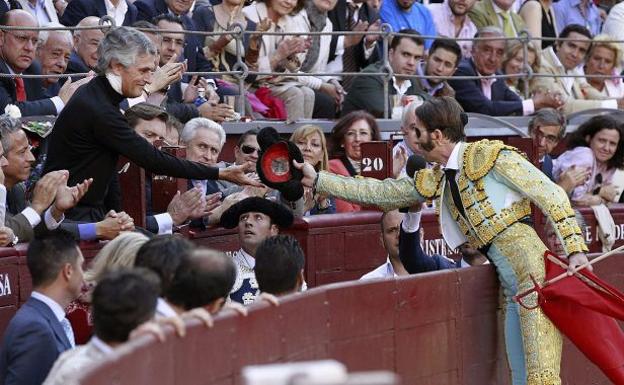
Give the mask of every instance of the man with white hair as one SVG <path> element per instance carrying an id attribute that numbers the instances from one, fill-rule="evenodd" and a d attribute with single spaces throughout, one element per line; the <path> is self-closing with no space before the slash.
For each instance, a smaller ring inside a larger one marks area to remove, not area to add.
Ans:
<path id="1" fill-rule="evenodd" d="M 62 31 L 42 30 L 39 34 L 39 44 L 37 48 L 36 56 L 38 61 L 41 66 L 41 73 L 44 75 L 56 75 L 65 74 L 73 48 L 73 40 L 71 32 L 66 30 Z M 57 96 L 61 86 L 60 78 L 56 77 L 50 77 L 42 80 L 44 91 L 46 95 L 50 97 Z M 60 23 L 48 23 L 44 27 L 53 27 L 64 28 Z"/>
<path id="2" fill-rule="evenodd" d="M 96 68 L 98 58 L 98 47 L 100 42 L 104 36 L 104 32 L 100 29 L 87 29 L 81 30 L 79 29 L 74 31 L 73 37 L 74 43 L 74 50 L 71 54 L 67 70 L 68 73 L 86 73 Z M 89 16 L 81 20 L 76 27 L 93 27 L 99 25 L 99 18 L 94 16 Z"/>
<path id="3" fill-rule="evenodd" d="M 67 213 L 68 217 L 77 220 L 101 220 L 106 213 L 104 198 L 114 173 L 119 156 L 124 156 L 139 166 L 153 173 L 188 179 L 223 179 L 242 184 L 261 185 L 244 174 L 250 165 L 233 166 L 223 169 L 209 167 L 199 163 L 176 158 L 161 152 L 135 133 L 119 110 L 119 104 L 123 99 L 139 97 L 152 81 L 152 74 L 155 68 L 156 48 L 147 36 L 133 28 L 119 27 L 108 32 L 98 47 L 98 76 L 77 91 L 76 97 L 71 99 L 56 121 L 55 128 L 50 136 L 48 155 L 45 172 L 61 169 L 69 169 L 71 185 L 76 180 L 83 180 L 85 175 L 94 179 L 91 188 L 76 208 Z"/>
<path id="4" fill-rule="evenodd" d="M 409 103 L 403 110 L 401 125 L 401 132 L 403 135 L 403 139 L 394 146 L 393 151 L 394 162 L 393 163 L 394 169 L 392 174 L 396 177 L 403 177 L 407 176 L 406 171 L 406 167 L 407 159 L 416 153 L 417 145 L 417 139 L 415 127 L 415 109 L 423 103 L 420 99 Z"/>
<path id="5" fill-rule="evenodd" d="M 226 135 L 221 125 L 207 118 L 194 118 L 186 123 L 180 135 L 180 139 L 186 146 L 186 159 L 203 164 L 207 166 L 216 166 L 218 158 L 220 154 L 226 139 Z M 190 182 L 195 186 L 201 186 L 202 190 L 207 194 L 215 193 L 220 191 L 216 181 L 212 180 L 194 180 Z"/>

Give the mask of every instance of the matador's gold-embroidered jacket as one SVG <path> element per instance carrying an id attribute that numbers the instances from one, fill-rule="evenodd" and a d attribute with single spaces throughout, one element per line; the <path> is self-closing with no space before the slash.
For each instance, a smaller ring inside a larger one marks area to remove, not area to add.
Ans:
<path id="1" fill-rule="evenodd" d="M 475 143 L 460 143 L 458 183 L 461 199 L 466 212 L 467 219 L 461 216 L 453 203 L 450 192 L 446 185 L 443 171 L 440 166 L 421 170 L 415 174 L 414 181 L 408 178 L 379 180 L 368 178 L 352 178 L 321 172 L 315 188 L 318 192 L 327 193 L 346 200 L 379 207 L 386 211 L 398 208 L 411 206 L 419 201 L 434 200 L 439 211 L 442 234 L 447 241 L 449 232 L 458 227 L 472 246 L 480 247 L 490 243 L 499 233 L 531 213 L 530 202 L 535 203 L 553 224 L 567 255 L 587 250 L 568 198 L 564 191 L 529 162 L 518 150 L 499 141 L 482 140 Z M 460 245 L 448 244 L 453 248 Z"/>

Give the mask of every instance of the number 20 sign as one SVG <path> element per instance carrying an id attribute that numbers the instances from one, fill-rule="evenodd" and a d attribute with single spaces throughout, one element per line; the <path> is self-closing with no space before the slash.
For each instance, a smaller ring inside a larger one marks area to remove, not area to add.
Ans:
<path id="1" fill-rule="evenodd" d="M 361 175 L 365 177 L 370 177 L 380 179 L 391 177 L 392 171 L 392 143 L 384 141 L 373 141 L 371 142 L 366 142 L 361 144 L 362 161 L 361 166 Z"/>

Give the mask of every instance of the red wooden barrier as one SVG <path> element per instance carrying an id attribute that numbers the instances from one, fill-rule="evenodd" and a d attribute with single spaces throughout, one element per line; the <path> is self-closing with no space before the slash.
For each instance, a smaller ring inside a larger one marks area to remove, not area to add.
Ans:
<path id="1" fill-rule="evenodd" d="M 104 361 L 91 371 L 84 374 L 79 383 L 91 385 L 107 384 L 158 385 L 240 384 L 240 369 L 246 365 L 301 360 L 333 358 L 345 363 L 350 371 L 386 369 L 399 373 L 404 384 L 435 385 L 460 385 L 509 384 L 507 367 L 497 315 L 499 307 L 498 285 L 494 270 L 490 265 L 468 269 L 452 270 L 383 281 L 351 282 L 323 286 L 304 293 L 285 297 L 278 308 L 260 304 L 251 306 L 248 318 L 229 313 L 217 316 L 214 329 L 208 329 L 193 320 L 188 322 L 189 330 L 184 340 L 174 336 L 170 330 L 166 343 L 158 343 L 150 336 L 122 346 L 115 357 Z M 566 341 L 564 348 L 562 379 L 566 385 L 609 384 L 604 376 Z M 622 255 L 601 262 L 596 268 L 597 274 L 624 290 Z"/>

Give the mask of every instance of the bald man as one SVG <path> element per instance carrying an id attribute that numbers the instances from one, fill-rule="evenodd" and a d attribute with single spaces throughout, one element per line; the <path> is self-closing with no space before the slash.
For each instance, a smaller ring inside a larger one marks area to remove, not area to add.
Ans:
<path id="1" fill-rule="evenodd" d="M 22 116 L 47 115 L 57 115 L 78 87 L 88 80 L 81 82 L 67 82 L 59 91 L 59 95 L 51 98 L 46 98 L 44 93 L 41 79 L 27 79 L 19 78 L 0 78 L 0 111 L 4 111 L 6 105 L 11 104 L 16 105 L 20 110 Z M 40 66 L 33 64 L 39 37 L 39 32 L 35 30 L 8 30 L 0 29 L 0 73 L 9 74 L 40 74 Z M 39 22 L 29 13 L 22 10 L 11 10 L 3 15 L 0 19 L 0 25 L 27 27 L 37 27 Z"/>
<path id="2" fill-rule="evenodd" d="M 86 73 L 94 69 L 98 61 L 97 51 L 100 41 L 104 38 L 104 33 L 99 29 L 91 29 L 87 30 L 75 30 L 73 39 L 74 41 L 74 49 L 71 55 L 67 69 L 67 73 Z M 99 18 L 94 16 L 84 17 L 78 24 L 77 27 L 93 27 L 99 25 Z"/>

